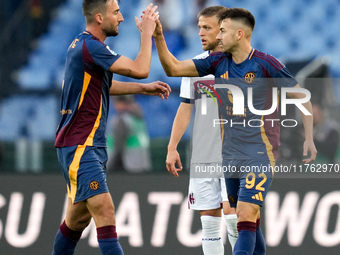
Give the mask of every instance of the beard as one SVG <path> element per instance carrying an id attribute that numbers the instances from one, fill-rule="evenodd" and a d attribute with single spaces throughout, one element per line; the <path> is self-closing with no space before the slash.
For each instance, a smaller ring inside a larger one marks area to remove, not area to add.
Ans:
<path id="1" fill-rule="evenodd" d="M 118 26 L 113 26 L 107 29 L 103 29 L 103 32 L 104 30 L 106 36 L 109 37 L 114 37 L 118 35 L 119 34 L 118 30 Z"/>
<path id="2" fill-rule="evenodd" d="M 115 31 L 113 31 L 106 33 L 106 36 L 109 37 L 114 37 L 118 35 L 119 33 Z"/>
<path id="3" fill-rule="evenodd" d="M 209 43 L 208 45 L 204 46 L 203 47 L 204 52 L 205 51 L 212 50 L 216 49 L 219 44 L 219 42 L 215 42 L 213 43 Z"/>

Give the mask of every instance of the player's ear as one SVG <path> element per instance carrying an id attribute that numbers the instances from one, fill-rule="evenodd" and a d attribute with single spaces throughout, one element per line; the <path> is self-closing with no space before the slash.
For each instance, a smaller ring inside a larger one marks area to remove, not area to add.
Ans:
<path id="1" fill-rule="evenodd" d="M 241 39 L 244 35 L 244 31 L 240 29 L 239 29 L 236 34 L 236 36 L 237 40 L 241 40 Z"/>
<path id="2" fill-rule="evenodd" d="M 103 15 L 100 13 L 98 13 L 94 16 L 94 20 L 99 24 L 101 24 L 103 21 Z"/>

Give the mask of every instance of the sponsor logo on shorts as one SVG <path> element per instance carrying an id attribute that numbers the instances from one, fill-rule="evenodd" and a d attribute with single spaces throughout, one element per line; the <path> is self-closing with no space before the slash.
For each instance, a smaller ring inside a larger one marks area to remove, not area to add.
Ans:
<path id="1" fill-rule="evenodd" d="M 259 201 L 263 201 L 263 199 L 262 192 L 258 192 L 260 193 L 254 195 L 253 197 L 252 195 L 252 199 L 259 200 Z"/>
<path id="2" fill-rule="evenodd" d="M 232 195 L 228 195 L 228 199 L 231 203 L 235 203 L 235 199 Z"/>
<path id="3" fill-rule="evenodd" d="M 93 190 L 97 190 L 99 187 L 99 182 L 95 181 L 91 181 L 90 186 L 91 189 Z"/>
<path id="4" fill-rule="evenodd" d="M 217 237 L 219 238 L 202 238 L 202 241 L 217 241 L 221 240 L 221 237 Z"/>
<path id="5" fill-rule="evenodd" d="M 191 193 L 189 195 L 189 202 L 190 204 L 194 204 L 195 202 L 194 195 L 195 194 Z"/>

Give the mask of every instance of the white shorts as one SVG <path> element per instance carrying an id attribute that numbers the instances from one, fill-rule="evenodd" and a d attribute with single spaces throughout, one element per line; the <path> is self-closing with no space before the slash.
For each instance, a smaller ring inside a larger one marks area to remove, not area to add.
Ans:
<path id="1" fill-rule="evenodd" d="M 228 197 L 227 196 L 225 180 L 222 173 L 221 178 L 190 178 L 189 185 L 188 201 L 188 205 L 189 209 L 198 210 L 209 210 L 223 207 L 221 202 L 228 201 Z"/>

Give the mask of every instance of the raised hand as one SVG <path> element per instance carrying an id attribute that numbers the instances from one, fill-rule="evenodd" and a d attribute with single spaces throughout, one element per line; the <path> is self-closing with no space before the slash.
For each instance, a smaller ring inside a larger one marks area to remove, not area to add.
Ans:
<path id="1" fill-rule="evenodd" d="M 155 21 L 159 19 L 159 12 L 156 12 L 156 8 L 157 10 L 158 6 L 153 6 L 153 4 L 151 3 L 147 6 L 146 10 L 143 10 L 143 15 L 141 15 L 141 19 L 140 21 L 138 17 L 135 17 L 135 19 L 137 27 L 142 34 L 142 32 L 146 32 L 152 34 L 154 34 L 153 33 L 155 29 L 156 25 Z"/>
<path id="2" fill-rule="evenodd" d="M 156 22 L 156 27 L 153 34 L 153 37 L 156 37 L 163 34 L 162 25 L 159 19 L 157 19 Z"/>

